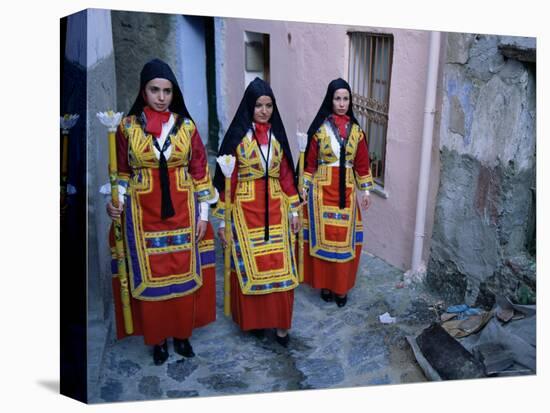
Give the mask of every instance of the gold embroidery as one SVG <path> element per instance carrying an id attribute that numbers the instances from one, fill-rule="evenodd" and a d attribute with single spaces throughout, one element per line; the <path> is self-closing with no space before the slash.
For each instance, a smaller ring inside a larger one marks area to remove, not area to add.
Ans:
<path id="1" fill-rule="evenodd" d="M 289 200 L 282 190 L 279 179 L 282 156 L 282 150 L 279 142 L 273 139 L 272 144 L 272 154 L 268 169 L 271 204 L 275 204 L 272 200 L 279 200 L 280 204 L 281 222 L 269 226 L 269 241 L 264 241 L 264 227 L 252 228 L 248 227 L 243 205 L 257 200 L 256 187 L 256 180 L 265 177 L 265 171 L 262 165 L 263 159 L 256 141 L 244 137 L 236 151 L 239 178 L 235 194 L 235 207 L 233 211 L 233 220 L 236 233 L 238 247 L 233 243 L 232 254 L 241 288 L 244 294 L 262 294 L 278 291 L 285 291 L 295 288 L 298 284 L 295 258 L 291 251 L 292 246 L 291 242 L 288 215 L 288 209 Z M 257 259 L 272 254 L 283 254 L 282 266 L 261 271 L 258 267 Z M 223 210 L 223 203 L 219 203 L 215 213 Z M 241 263 L 244 267 L 242 272 Z"/>
<path id="2" fill-rule="evenodd" d="M 353 173 L 350 168 L 346 168 L 346 188 L 351 190 L 349 205 L 342 209 L 337 206 L 330 206 L 325 204 L 323 191 L 323 187 L 328 187 L 332 185 L 332 168 L 321 164 L 314 177 L 314 183 L 315 193 L 309 195 L 315 197 L 312 199 L 315 212 L 310 211 L 309 220 L 314 219 L 315 229 L 315 233 L 309 236 L 315 235 L 316 239 L 316 243 L 311 243 L 310 255 L 327 260 L 327 258 L 318 254 L 319 251 L 330 251 L 338 253 L 351 253 L 348 261 L 355 258 L 355 251 L 352 241 L 355 236 L 354 225 L 356 218 L 356 193 L 354 189 L 353 177 Z M 330 231 L 325 228 L 327 225 L 336 226 L 345 229 L 345 237 L 340 241 L 328 239 L 327 235 Z"/>
<path id="3" fill-rule="evenodd" d="M 319 152 L 318 159 L 324 164 L 329 164 L 339 161 L 339 156 L 334 153 L 332 148 L 330 135 L 328 132 L 327 125 L 324 123 L 314 137 L 316 138 L 319 144 Z M 359 125 L 354 124 L 351 129 L 350 134 L 346 142 L 346 163 L 353 165 L 359 143 L 365 137 L 358 126 Z"/>
<path id="4" fill-rule="evenodd" d="M 155 233 L 145 231 L 143 227 L 143 213 L 140 197 L 153 191 L 155 183 L 152 175 L 159 163 L 153 149 L 152 136 L 145 133 L 134 115 L 123 120 L 123 132 L 128 141 L 129 161 L 132 171 L 128 191 L 131 200 L 132 234 L 126 233 L 126 245 L 130 235 L 135 245 L 135 255 L 138 268 L 132 268 L 133 262 L 129 258 L 130 282 L 132 294 L 137 299 L 150 301 L 163 300 L 190 294 L 202 286 L 202 280 L 197 271 L 197 261 L 198 257 L 195 251 L 195 203 L 193 182 L 187 170 L 191 147 L 190 139 L 195 127 L 191 121 L 183 120 L 182 125 L 174 135 L 170 135 L 172 148 L 168 161 L 168 165 L 171 177 L 175 177 L 177 192 L 185 192 L 186 203 L 185 207 L 189 213 L 190 221 L 190 227 Z M 149 256 L 159 254 L 171 253 L 190 250 L 189 266 L 185 272 L 162 277 L 152 277 Z M 169 286 L 177 283 L 183 283 L 195 281 L 195 286 L 185 291 L 154 297 L 140 295 L 148 288 Z M 181 237 L 176 244 L 166 242 L 167 245 L 151 246 L 151 239 L 157 237 Z M 140 271 L 141 277 L 139 284 L 135 286 L 134 271 Z M 213 247 L 198 245 L 201 250 Z M 208 170 L 205 179 L 209 181 Z"/>

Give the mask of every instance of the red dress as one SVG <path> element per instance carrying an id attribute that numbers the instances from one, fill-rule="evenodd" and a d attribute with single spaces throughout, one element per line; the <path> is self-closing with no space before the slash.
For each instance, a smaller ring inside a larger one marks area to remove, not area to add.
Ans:
<path id="1" fill-rule="evenodd" d="M 304 222 L 303 226 L 304 236 L 304 282 L 315 288 L 328 289 L 337 294 L 344 295 L 354 286 L 363 242 L 363 229 L 360 209 L 357 204 L 357 189 L 364 190 L 371 189 L 373 185 L 370 169 L 367 144 L 364 134 L 358 125 L 354 124 L 345 143 L 346 147 L 346 176 L 345 208 L 339 209 L 339 172 L 338 159 L 331 142 L 332 130 L 325 121 L 313 137 L 307 155 L 307 166 L 304 172 L 304 185 L 308 190 L 307 205 L 303 208 Z"/>
<path id="2" fill-rule="evenodd" d="M 203 326 L 215 320 L 215 272 L 214 235 L 210 223 L 203 241 L 197 243 L 195 237 L 199 203 L 213 198 L 215 193 L 209 176 L 205 150 L 196 128 L 191 120 L 173 114 L 175 122 L 170 134 L 171 152 L 167 160 L 171 195 L 175 216 L 161 220 L 161 196 L 159 162 L 153 150 L 153 136 L 145 132 L 139 117 L 131 116 L 123 119 L 117 131 L 117 159 L 120 184 L 127 187 L 127 195 L 124 206 L 123 223 L 127 269 L 131 294 L 131 305 L 134 327 L 134 335 L 143 335 L 145 343 L 149 345 L 159 344 L 168 337 L 183 339 L 191 336 L 193 328 Z M 119 282 L 115 262 L 113 284 L 118 339 L 125 337 Z"/>
<path id="3" fill-rule="evenodd" d="M 297 271 L 294 250 L 294 235 L 290 229 L 289 212 L 297 209 L 300 204 L 293 178 L 292 170 L 276 138 L 272 137 L 271 156 L 268 169 L 269 179 L 268 187 L 269 195 L 269 240 L 265 241 L 264 235 L 265 219 L 265 171 L 260 148 L 249 132 L 237 147 L 235 153 L 236 163 L 231 180 L 232 198 L 232 268 L 230 281 L 232 318 L 242 330 L 271 328 L 290 329 L 293 309 L 294 289 L 298 286 Z M 222 192 L 214 215 L 224 218 L 225 197 Z"/>

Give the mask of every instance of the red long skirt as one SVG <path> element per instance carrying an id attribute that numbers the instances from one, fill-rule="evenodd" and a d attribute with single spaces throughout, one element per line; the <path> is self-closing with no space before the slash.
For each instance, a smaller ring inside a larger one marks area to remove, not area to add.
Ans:
<path id="1" fill-rule="evenodd" d="M 304 282 L 314 288 L 323 289 L 328 289 L 339 295 L 344 295 L 354 287 L 361 253 L 362 245 L 357 245 L 355 249 L 356 253 L 356 258 L 351 261 L 344 263 L 340 263 L 323 260 L 309 255 L 309 242 L 304 243 Z"/>
<path id="2" fill-rule="evenodd" d="M 231 299 L 231 307 L 232 317 L 235 323 L 244 331 L 255 329 L 275 328 L 282 329 L 290 329 L 293 310 L 294 290 L 257 295 L 246 295 L 242 294 L 236 274 L 232 271 L 230 279 Z"/>

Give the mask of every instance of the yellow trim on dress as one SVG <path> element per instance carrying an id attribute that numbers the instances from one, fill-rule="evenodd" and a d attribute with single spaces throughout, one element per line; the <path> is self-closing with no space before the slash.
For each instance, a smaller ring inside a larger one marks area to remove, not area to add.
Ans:
<path id="1" fill-rule="evenodd" d="M 128 259 L 131 293 L 134 298 L 146 301 L 159 301 L 191 294 L 202 286 L 202 277 L 196 271 L 198 258 L 195 248 L 195 204 L 194 193 L 196 189 L 187 168 L 189 163 L 191 152 L 191 137 L 196 127 L 191 120 L 184 119 L 181 126 L 174 134 L 170 134 L 172 149 L 167 161 L 169 169 L 175 169 L 176 187 L 179 192 L 187 192 L 187 206 L 190 218 L 190 227 L 177 229 L 170 231 L 165 231 L 167 235 L 189 235 L 189 243 L 156 248 L 147 248 L 146 241 L 148 233 L 142 228 L 143 216 L 140 200 L 140 195 L 149 194 L 153 189 L 152 169 L 159 167 L 158 160 L 155 155 L 152 134 L 146 134 L 135 116 L 129 116 L 121 122 L 123 135 L 128 139 L 129 164 L 133 171 L 131 175 L 121 176 L 129 179 L 128 194 L 131 198 L 131 203 L 133 222 L 133 237 L 135 241 L 139 267 L 142 281 L 140 285 L 136 286 L 133 275 L 132 260 Z M 164 253 L 164 254 L 187 250 L 191 251 L 188 272 L 160 277 L 152 277 L 149 256 Z M 186 282 L 194 280 L 196 284 L 193 288 L 181 293 L 176 293 L 154 297 L 145 297 L 140 295 L 146 288 L 168 286 L 173 284 Z M 202 187 L 212 186 L 208 170 L 204 177 L 198 184 Z M 128 246 L 128 234 L 125 230 L 126 243 Z M 126 221 L 123 227 L 127 228 Z"/>
<path id="2" fill-rule="evenodd" d="M 282 190 L 280 183 L 280 168 L 283 154 L 281 146 L 275 138 L 272 142 L 272 154 L 268 168 L 270 199 L 279 199 L 281 211 L 281 222 L 269 226 L 270 239 L 265 243 L 263 226 L 251 229 L 247 226 L 247 222 L 243 208 L 244 203 L 253 202 L 257 199 L 255 191 L 255 181 L 264 178 L 265 171 L 262 165 L 263 161 L 257 141 L 244 137 L 236 149 L 238 181 L 236 191 L 232 217 L 237 239 L 232 245 L 232 255 L 236 273 L 243 294 L 253 295 L 292 290 L 299 285 L 295 259 L 292 249 L 288 216 L 290 202 L 300 201 L 298 196 L 287 197 Z M 280 268 L 272 268 L 262 271 L 258 268 L 255 258 L 267 255 L 280 253 L 284 255 L 283 264 Z M 219 202 L 216 208 L 215 215 L 221 217 L 220 213 L 223 208 L 223 202 Z M 275 287 L 270 285 L 283 282 L 285 286 Z M 244 272 L 241 268 L 241 262 L 244 267 Z"/>

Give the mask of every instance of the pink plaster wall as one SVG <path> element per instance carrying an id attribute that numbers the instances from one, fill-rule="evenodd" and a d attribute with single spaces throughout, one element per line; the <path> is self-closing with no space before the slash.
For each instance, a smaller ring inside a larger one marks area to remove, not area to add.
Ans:
<path id="1" fill-rule="evenodd" d="M 403 270 L 409 270 L 413 244 L 421 142 L 422 134 L 427 62 L 429 46 L 429 32 L 425 31 L 357 27 L 337 25 L 239 19 L 225 19 L 224 41 L 225 53 L 222 87 L 226 120 L 230 123 L 244 91 L 244 30 L 270 34 L 271 82 L 292 148 L 297 160 L 297 145 L 294 138 L 296 131 L 306 132 L 323 99 L 329 81 L 338 77 L 347 78 L 348 41 L 347 30 L 390 33 L 394 35 L 394 53 L 391 80 L 385 187 L 387 198 L 372 194 L 373 204 L 363 219 L 366 225 L 364 249 Z M 427 218 L 424 260 L 427 260 L 433 223 L 435 196 L 439 179 L 439 163 L 437 146 L 434 146 Z"/>
<path id="2" fill-rule="evenodd" d="M 225 19 L 225 57 L 223 75 L 224 106 L 226 119 L 230 122 L 242 97 L 245 88 L 244 79 L 244 30 L 270 34 L 270 69 L 271 83 L 284 124 L 294 152 L 297 156 L 297 145 L 294 137 L 297 131 L 306 132 L 323 99 L 328 82 L 337 77 L 344 77 L 346 32 L 344 27 L 333 25 L 310 24 L 276 21 L 266 21 L 242 19 Z"/>

